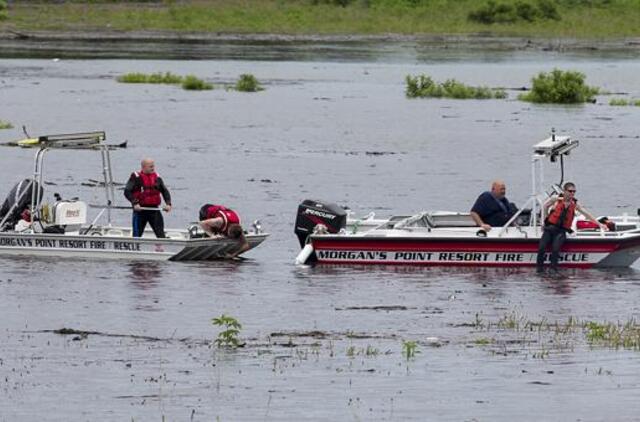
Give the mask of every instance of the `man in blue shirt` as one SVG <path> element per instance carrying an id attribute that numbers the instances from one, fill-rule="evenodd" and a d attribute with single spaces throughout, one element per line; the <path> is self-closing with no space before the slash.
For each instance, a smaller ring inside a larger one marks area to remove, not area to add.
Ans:
<path id="1" fill-rule="evenodd" d="M 518 209 L 506 199 L 506 185 L 502 180 L 497 180 L 492 183 L 491 190 L 482 193 L 475 202 L 470 212 L 471 216 L 477 225 L 487 232 L 491 230 L 491 227 L 503 227 Z"/>

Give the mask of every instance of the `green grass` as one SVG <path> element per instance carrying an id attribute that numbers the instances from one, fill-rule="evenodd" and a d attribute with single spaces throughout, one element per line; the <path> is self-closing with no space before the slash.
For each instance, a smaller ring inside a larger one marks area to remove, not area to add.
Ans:
<path id="1" fill-rule="evenodd" d="M 193 75 L 186 75 L 182 81 L 182 88 L 186 90 L 210 90 L 215 89 L 213 85 L 204 81 L 204 80 L 200 79 Z"/>
<path id="2" fill-rule="evenodd" d="M 136 83 L 159 84 L 179 84 L 183 82 L 183 77 L 167 72 L 164 73 L 160 72 L 149 74 L 141 73 L 128 73 L 117 77 L 117 81 L 123 83 Z"/>
<path id="3" fill-rule="evenodd" d="M 604 38 L 638 36 L 637 22 L 640 22 L 640 8 L 637 0 L 613 0 L 605 2 L 550 0 L 559 13 L 560 21 L 551 19 L 519 20 L 514 23 L 496 23 L 489 25 L 468 20 L 469 13 L 488 3 L 475 0 L 353 0 L 343 7 L 330 0 L 313 6 L 312 0 L 186 0 L 149 3 L 97 2 L 12 2 L 8 11 L 8 18 L 0 23 L 0 28 L 22 31 L 45 30 L 167 31 L 180 32 L 304 34 L 464 34 L 487 33 L 499 35 L 548 38 L 553 37 Z M 539 11 L 538 3 L 531 0 L 497 0 L 498 3 L 516 8 L 519 3 L 529 3 Z"/>
<path id="4" fill-rule="evenodd" d="M 15 126 L 12 125 L 12 123 L 6 121 L 0 120 L 0 130 L 5 129 L 11 129 Z"/>
<path id="5" fill-rule="evenodd" d="M 596 87 L 592 87 L 585 84 L 585 75 L 579 72 L 573 71 L 563 71 L 555 68 L 552 72 L 548 73 L 542 72 L 532 78 L 532 88 L 530 92 L 521 95 L 517 98 L 523 101 L 537 103 L 570 104 L 575 104 L 589 102 L 595 102 L 595 96 L 600 90 Z"/>
<path id="6" fill-rule="evenodd" d="M 443 98 L 466 99 L 481 99 L 506 98 L 508 94 L 503 90 L 496 90 L 486 87 L 475 87 L 466 85 L 453 79 L 449 79 L 442 83 L 435 82 L 432 78 L 426 75 L 419 75 L 415 76 L 407 75 L 405 80 L 406 84 L 405 94 L 409 98 Z"/>

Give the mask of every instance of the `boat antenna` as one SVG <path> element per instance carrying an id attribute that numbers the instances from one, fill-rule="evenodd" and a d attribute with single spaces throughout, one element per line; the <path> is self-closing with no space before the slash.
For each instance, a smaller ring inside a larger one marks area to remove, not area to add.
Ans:
<path id="1" fill-rule="evenodd" d="M 560 157 L 560 180 L 559 185 L 561 188 L 564 180 L 564 162 L 563 158 L 564 154 L 561 154 Z"/>
<path id="2" fill-rule="evenodd" d="M 26 126 L 24 125 L 22 125 L 22 128 L 23 132 L 27 138 L 31 138 L 26 129 Z"/>

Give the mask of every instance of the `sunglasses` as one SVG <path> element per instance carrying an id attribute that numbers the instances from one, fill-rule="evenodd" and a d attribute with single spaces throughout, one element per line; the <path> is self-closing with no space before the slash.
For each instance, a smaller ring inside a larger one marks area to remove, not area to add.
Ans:
<path id="1" fill-rule="evenodd" d="M 568 193 L 576 193 L 576 190 L 567 190 Z"/>

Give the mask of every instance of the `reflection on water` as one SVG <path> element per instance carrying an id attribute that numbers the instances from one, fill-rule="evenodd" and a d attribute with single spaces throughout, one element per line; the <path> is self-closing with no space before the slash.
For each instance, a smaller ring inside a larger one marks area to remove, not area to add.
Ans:
<path id="1" fill-rule="evenodd" d="M 163 267 L 166 266 L 166 263 L 151 262 L 140 261 L 142 262 L 132 262 L 127 264 L 132 285 L 139 289 L 146 290 L 151 289 L 158 284 L 159 281 L 162 276 Z"/>

